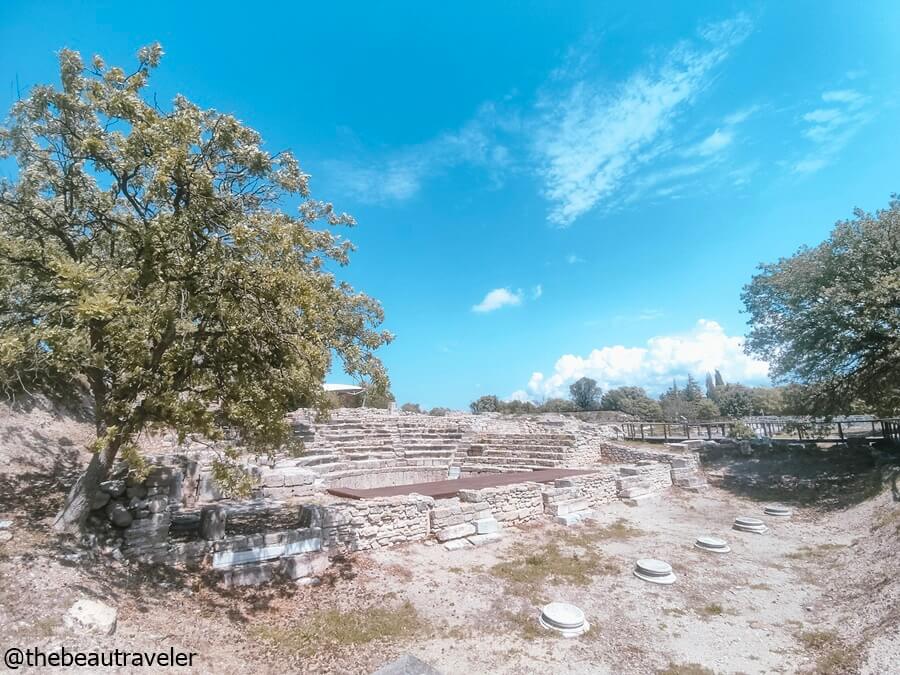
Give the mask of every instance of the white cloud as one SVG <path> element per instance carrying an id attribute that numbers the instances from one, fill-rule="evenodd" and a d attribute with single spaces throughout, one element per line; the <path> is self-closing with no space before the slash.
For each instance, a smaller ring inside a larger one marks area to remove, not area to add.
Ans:
<path id="1" fill-rule="evenodd" d="M 708 83 L 712 71 L 749 32 L 750 22 L 746 16 L 740 14 L 736 19 L 709 26 L 700 32 L 707 44 L 700 48 L 683 43 L 670 50 L 660 66 L 643 69 L 618 86 L 578 79 L 547 107 L 536 141 L 536 150 L 541 166 L 539 171 L 545 181 L 544 194 L 552 204 L 549 219 L 556 224 L 566 225 L 596 206 L 613 198 L 628 178 L 660 151 L 663 138 L 683 108 L 690 104 Z"/>
<path id="2" fill-rule="evenodd" d="M 517 401 L 526 402 L 531 400 L 531 396 L 529 395 L 527 391 L 521 389 L 514 391 L 505 401 Z"/>
<path id="3" fill-rule="evenodd" d="M 723 130 L 717 129 L 694 148 L 694 153 L 701 156 L 709 156 L 717 154 L 730 145 L 734 138 L 734 133 L 728 129 Z"/>
<path id="4" fill-rule="evenodd" d="M 584 259 L 575 254 L 570 254 L 566 256 L 566 262 L 571 265 L 577 264 L 585 262 Z"/>
<path id="5" fill-rule="evenodd" d="M 507 288 L 497 288 L 488 292 L 480 303 L 473 306 L 472 311 L 479 313 L 484 313 L 491 312 L 506 306 L 517 306 L 521 304 L 523 300 L 522 290 L 518 290 L 514 292 Z"/>
<path id="6" fill-rule="evenodd" d="M 847 89 L 845 90 L 837 90 L 827 91 L 822 94 L 822 100 L 826 102 L 835 102 L 853 104 L 861 103 L 864 98 L 860 93 L 854 90 Z"/>
<path id="7" fill-rule="evenodd" d="M 750 383 L 766 381 L 768 374 L 768 365 L 745 354 L 743 350 L 744 339 L 739 336 L 728 336 L 718 322 L 700 319 L 690 333 L 679 335 L 661 335 L 650 338 L 644 346 L 605 346 L 592 350 L 586 357 L 567 353 L 556 361 L 552 374 L 546 376 L 541 372 L 534 372 L 528 382 L 527 391 L 534 397 L 551 397 L 565 395 L 568 385 L 583 376 L 592 377 L 604 389 L 625 385 L 644 386 L 650 393 L 658 393 L 671 384 L 672 378 L 684 379 L 689 374 L 699 377 L 718 369 L 731 381 Z"/>
<path id="8" fill-rule="evenodd" d="M 845 89 L 826 91 L 821 96 L 821 100 L 831 105 L 827 107 L 817 107 L 800 116 L 805 125 L 803 135 L 813 145 L 806 155 L 793 163 L 792 172 L 799 174 L 813 173 L 829 165 L 852 139 L 862 126 L 870 120 L 873 114 L 865 108 L 868 99 L 856 90 Z"/>
<path id="9" fill-rule="evenodd" d="M 532 299 L 536 300 L 540 298 L 543 293 L 543 289 L 541 284 L 537 284 L 532 290 Z"/>
<path id="10" fill-rule="evenodd" d="M 383 157 L 371 158 L 358 157 L 351 160 L 332 160 L 324 164 L 327 176 L 359 201 L 376 204 L 408 200 L 417 194 L 426 180 L 462 164 L 482 167 L 488 171 L 494 183 L 500 183 L 502 172 L 511 165 L 511 153 L 502 136 L 509 133 L 517 133 L 519 124 L 516 115 L 507 111 L 499 112 L 494 104 L 489 102 L 482 105 L 472 118 L 455 131 L 443 133 L 427 141 L 396 150 Z"/>

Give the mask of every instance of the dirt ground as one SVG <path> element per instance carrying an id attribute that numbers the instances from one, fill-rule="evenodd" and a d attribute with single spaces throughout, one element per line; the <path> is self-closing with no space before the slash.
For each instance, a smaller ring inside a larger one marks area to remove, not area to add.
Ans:
<path id="1" fill-rule="evenodd" d="M 37 459 L 20 446 L 33 430 L 0 410 L 0 451 L 6 464 L 0 479 L 0 519 L 12 519 L 11 540 L 0 543 L 0 646 L 82 649 L 176 650 L 197 652 L 196 673 L 297 672 L 369 673 L 404 653 L 414 654 L 444 673 L 796 673 L 900 673 L 900 582 L 895 578 L 900 550 L 900 506 L 889 484 L 876 494 L 849 506 L 798 505 L 790 521 L 766 518 L 750 491 L 726 480 L 699 495 L 673 491 L 636 508 L 617 503 L 604 508 L 600 521 L 567 528 L 544 521 L 505 529 L 501 543 L 451 552 L 423 543 L 336 558 L 318 587 L 281 583 L 255 589 L 224 590 L 206 573 L 138 566 L 109 558 L 86 559 L 71 542 L 50 536 L 47 526 L 65 481 L 54 476 L 63 464 L 46 451 Z M 67 609 L 79 598 L 96 598 L 119 609 L 115 635 L 100 638 L 69 629 L 62 621 Z M 588 634 L 563 640 L 536 624 L 540 605 L 561 599 L 581 606 L 592 625 Z M 631 575 L 635 559 L 654 556 L 671 562 L 678 580 L 669 587 L 648 584 Z M 57 442 L 76 433 L 48 417 L 35 444 L 69 456 L 75 444 Z M 771 528 L 764 536 L 729 529 L 736 515 L 759 515 Z M 733 552 L 719 556 L 691 546 L 701 533 L 727 538 Z M 718 473 L 751 471 L 739 461 L 715 467 Z"/>

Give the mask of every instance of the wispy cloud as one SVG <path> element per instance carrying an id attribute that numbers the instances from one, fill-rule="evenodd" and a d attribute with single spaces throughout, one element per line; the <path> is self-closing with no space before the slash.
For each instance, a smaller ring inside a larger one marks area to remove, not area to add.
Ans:
<path id="1" fill-rule="evenodd" d="M 494 103 L 484 103 L 471 120 L 457 130 L 443 133 L 422 143 L 397 149 L 384 156 L 369 158 L 361 156 L 352 159 L 330 160 L 324 164 L 325 172 L 329 179 L 356 199 L 368 203 L 380 204 L 407 200 L 415 196 L 426 180 L 461 165 L 479 166 L 487 170 L 494 182 L 500 184 L 504 170 L 511 164 L 511 151 L 502 136 L 517 130 L 518 120 L 506 110 L 501 116 Z"/>
<path id="2" fill-rule="evenodd" d="M 585 262 L 583 258 L 573 253 L 568 255 L 567 255 L 565 259 L 567 264 L 573 265 L 578 264 Z"/>
<path id="3" fill-rule="evenodd" d="M 547 104 L 536 140 L 536 149 L 546 198 L 551 202 L 550 220 L 559 225 L 567 225 L 583 214 L 615 196 L 627 178 L 657 155 L 659 142 L 670 129 L 676 118 L 708 84 L 712 72 L 749 33 L 750 21 L 744 14 L 735 19 L 708 26 L 700 31 L 701 44 L 682 43 L 670 50 L 658 66 L 644 68 L 610 91 L 609 85 L 587 79 L 578 79 L 554 97 L 556 102 Z"/>
<path id="4" fill-rule="evenodd" d="M 827 167 L 844 148 L 858 131 L 873 117 L 868 105 L 868 98 L 854 89 L 837 89 L 826 91 L 821 94 L 821 102 L 829 105 L 816 107 L 802 115 L 801 119 L 804 125 L 803 136 L 811 143 L 811 147 L 803 157 L 793 163 L 792 173 L 803 174 L 813 173 Z"/>
<path id="5" fill-rule="evenodd" d="M 486 294 L 482 301 L 472 307 L 472 311 L 479 313 L 488 313 L 509 306 L 517 306 L 522 304 L 524 297 L 521 290 L 512 291 L 508 288 L 498 288 L 490 291 Z"/>

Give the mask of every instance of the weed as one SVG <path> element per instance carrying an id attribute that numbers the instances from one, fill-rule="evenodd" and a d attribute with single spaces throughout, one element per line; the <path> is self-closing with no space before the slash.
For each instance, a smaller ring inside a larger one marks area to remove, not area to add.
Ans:
<path id="1" fill-rule="evenodd" d="M 664 669 L 657 670 L 657 675 L 715 675 L 714 671 L 696 663 L 676 664 L 670 662 L 668 666 Z"/>
<path id="2" fill-rule="evenodd" d="M 387 607 L 379 606 L 353 611 L 326 610 L 312 613 L 304 617 L 298 625 L 287 627 L 258 626 L 251 629 L 251 633 L 256 637 L 271 643 L 283 650 L 301 655 L 309 656 L 324 649 L 364 644 L 379 640 L 407 637 L 422 629 L 425 625 L 413 606 L 408 601 L 397 607 Z"/>

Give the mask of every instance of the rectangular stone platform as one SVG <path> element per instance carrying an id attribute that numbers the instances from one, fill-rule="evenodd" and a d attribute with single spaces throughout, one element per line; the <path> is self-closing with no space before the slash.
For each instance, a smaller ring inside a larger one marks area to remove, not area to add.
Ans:
<path id="1" fill-rule="evenodd" d="M 449 480 L 406 484 L 366 489 L 358 489 L 334 487 L 327 490 L 330 494 L 340 497 L 354 499 L 366 499 L 405 495 L 414 493 L 439 499 L 455 497 L 460 490 L 474 490 L 526 482 L 551 483 L 558 479 L 578 475 L 596 473 L 596 469 L 542 469 L 544 470 L 513 472 L 489 473 Z"/>

